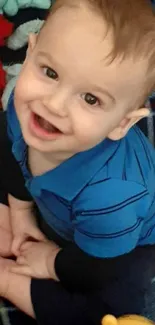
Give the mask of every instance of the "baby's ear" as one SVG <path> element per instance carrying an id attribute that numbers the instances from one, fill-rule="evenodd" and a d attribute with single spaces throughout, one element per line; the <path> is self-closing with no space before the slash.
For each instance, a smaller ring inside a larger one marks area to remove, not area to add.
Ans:
<path id="1" fill-rule="evenodd" d="M 31 54 L 33 50 L 36 45 L 37 41 L 37 34 L 32 34 L 32 32 L 29 36 L 28 43 L 28 47 L 26 55 L 26 57 L 30 56 L 28 55 Z"/>
<path id="2" fill-rule="evenodd" d="M 114 130 L 109 133 L 108 138 L 115 141 L 118 140 L 119 140 L 125 136 L 131 127 L 135 125 L 138 121 L 145 117 L 149 116 L 150 112 L 151 111 L 147 108 L 139 108 L 141 109 L 137 109 L 127 114 L 126 116 Z"/>
<path id="3" fill-rule="evenodd" d="M 106 315 L 103 319 L 101 323 L 101 325 L 118 325 L 118 321 L 117 320 L 114 316 L 110 315 Z"/>

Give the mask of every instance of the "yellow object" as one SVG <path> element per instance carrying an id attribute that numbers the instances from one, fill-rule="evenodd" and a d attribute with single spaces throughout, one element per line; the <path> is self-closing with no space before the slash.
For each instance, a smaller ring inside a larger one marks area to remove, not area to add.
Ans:
<path id="1" fill-rule="evenodd" d="M 121 317 L 117 319 L 113 316 L 112 315 L 108 315 L 104 317 L 101 324 L 104 325 L 155 325 L 155 323 L 143 317 L 135 315 L 128 315 Z"/>

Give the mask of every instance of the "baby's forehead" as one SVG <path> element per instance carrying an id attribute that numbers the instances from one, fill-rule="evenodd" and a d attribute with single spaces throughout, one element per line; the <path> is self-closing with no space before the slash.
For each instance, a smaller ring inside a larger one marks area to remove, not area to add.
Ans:
<path id="1" fill-rule="evenodd" d="M 39 45 L 43 47 L 47 50 L 51 48 L 51 52 L 55 50 L 61 49 L 61 51 L 65 51 L 65 54 L 71 52 L 75 49 L 75 53 L 80 56 L 84 61 L 86 54 L 88 59 L 88 57 L 94 55 L 96 56 L 96 61 L 102 61 L 105 56 L 107 55 L 111 48 L 111 37 L 109 33 L 106 36 L 106 29 L 101 18 L 100 20 L 93 16 L 94 19 L 85 13 L 74 16 L 71 12 L 66 12 L 65 16 L 62 12 L 58 15 L 56 14 L 52 17 L 49 18 L 41 31 L 38 39 L 39 41 Z"/>
<path id="2" fill-rule="evenodd" d="M 132 55 L 119 56 L 110 61 L 110 55 L 113 45 L 113 36 L 109 31 L 107 34 L 107 26 L 103 24 L 103 19 L 92 20 L 92 16 L 88 15 L 84 12 L 82 17 L 78 15 L 74 16 L 72 11 L 70 12 L 62 12 L 57 15 L 55 14 L 48 19 L 39 36 L 38 47 L 45 52 L 52 55 L 54 61 L 58 63 L 58 65 L 63 67 L 65 71 L 73 72 L 82 80 L 93 78 L 95 82 L 102 86 L 104 82 L 107 88 L 114 87 L 117 92 L 121 83 L 122 87 L 123 92 L 125 87 L 132 88 L 136 86 L 141 90 L 144 85 L 146 78 L 147 67 L 148 63 L 146 59 Z"/>
<path id="3" fill-rule="evenodd" d="M 112 39 L 107 37 L 102 39 L 99 35 L 92 35 L 90 32 L 88 36 L 86 29 L 79 38 L 79 32 L 74 34 L 74 30 L 70 33 L 66 34 L 63 30 L 60 35 L 54 33 L 50 23 L 50 21 L 48 27 L 44 29 L 39 36 L 37 44 L 37 50 L 42 51 L 49 56 L 51 56 L 57 64 L 61 66 L 65 65 L 67 69 L 68 68 L 73 67 L 80 71 L 80 68 L 83 68 L 83 72 L 89 70 L 89 72 L 93 74 L 95 70 L 99 75 L 104 73 L 107 80 L 112 79 L 109 77 L 113 76 L 113 81 L 117 81 L 118 77 L 129 82 L 131 79 L 140 80 L 146 79 L 147 68 L 148 66 L 148 62 L 146 58 L 136 57 L 135 59 L 134 54 L 129 57 L 127 56 L 123 58 L 121 55 L 111 60 Z"/>

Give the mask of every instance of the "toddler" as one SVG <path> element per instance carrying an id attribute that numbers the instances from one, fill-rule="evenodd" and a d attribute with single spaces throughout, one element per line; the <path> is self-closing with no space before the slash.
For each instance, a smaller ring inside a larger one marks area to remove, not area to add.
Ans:
<path id="1" fill-rule="evenodd" d="M 27 55 L 14 91 L 10 98 L 6 115 L 2 113 L 0 118 L 1 128 L 1 203 L 0 208 L 5 231 L 9 230 L 9 219 L 12 228 L 6 241 L 7 247 L 0 243 L 1 255 L 7 255 L 11 252 L 18 257 L 16 262 L 0 259 L 0 294 L 31 316 L 36 318 L 39 324 L 86 324 L 99 324 L 103 316 L 108 313 L 118 316 L 126 313 L 148 315 L 146 295 L 151 286 L 155 271 L 155 154 L 154 149 L 136 125 L 139 120 L 149 115 L 149 109 L 144 106 L 147 97 L 154 88 L 155 74 L 155 19 L 150 1 L 142 0 L 57 0 L 50 13 L 39 35 L 30 35 Z"/>

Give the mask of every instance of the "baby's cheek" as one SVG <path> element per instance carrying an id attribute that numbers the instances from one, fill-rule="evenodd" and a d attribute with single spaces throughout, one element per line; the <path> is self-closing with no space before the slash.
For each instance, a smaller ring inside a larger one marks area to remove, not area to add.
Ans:
<path id="1" fill-rule="evenodd" d="M 96 132 L 96 133 L 92 131 L 92 132 L 85 130 L 85 131 L 80 133 L 78 136 L 79 148 L 80 146 L 81 151 L 88 150 L 100 143 L 103 139 L 103 137 L 99 134 Z"/>
<path id="2" fill-rule="evenodd" d="M 25 100 L 23 99 L 27 97 L 27 89 L 25 81 L 27 80 L 23 80 L 23 77 L 22 79 L 19 75 L 19 77 L 16 84 L 15 89 L 14 96 L 16 101 L 21 100 L 19 101 L 23 100 L 21 101 Z"/>

